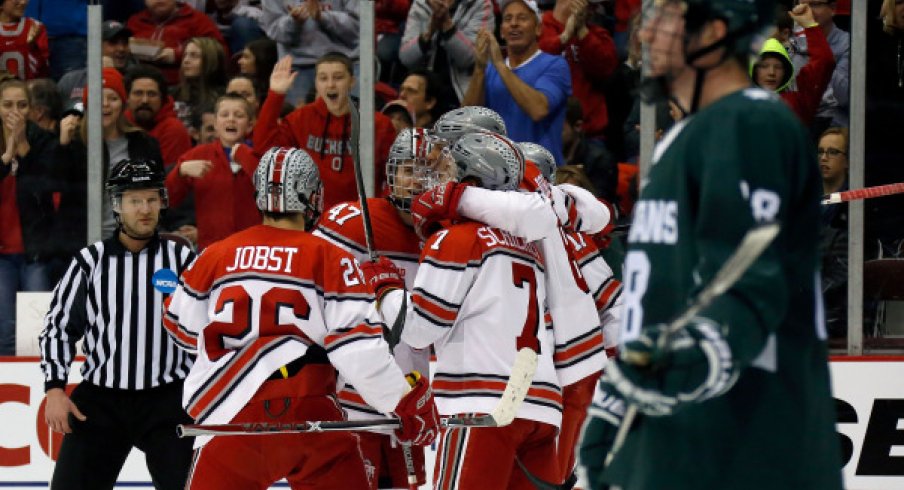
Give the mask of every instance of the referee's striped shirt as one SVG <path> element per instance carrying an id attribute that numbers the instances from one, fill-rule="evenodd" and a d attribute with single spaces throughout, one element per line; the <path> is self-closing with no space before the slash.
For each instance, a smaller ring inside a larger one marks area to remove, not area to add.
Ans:
<path id="1" fill-rule="evenodd" d="M 163 300 L 174 291 L 179 276 L 194 258 L 193 252 L 182 244 L 154 237 L 141 252 L 132 253 L 122 245 L 117 235 L 84 248 L 76 254 L 64 276 L 56 286 L 40 339 L 41 361 L 46 390 L 56 387 L 65 388 L 71 363 L 76 353 L 76 342 L 84 337 L 84 353 L 86 360 L 82 368 L 83 379 L 97 386 L 128 390 L 146 389 L 184 379 L 190 370 L 193 358 L 175 344 L 162 325 Z"/>

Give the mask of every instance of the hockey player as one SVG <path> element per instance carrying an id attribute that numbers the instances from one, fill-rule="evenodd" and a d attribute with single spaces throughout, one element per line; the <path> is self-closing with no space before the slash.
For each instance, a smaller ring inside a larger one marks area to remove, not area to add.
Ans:
<path id="1" fill-rule="evenodd" d="M 753 37 L 773 19 L 773 2 L 741 0 L 668 0 L 660 2 L 641 35 L 651 52 L 654 89 L 646 93 L 671 97 L 688 115 L 659 142 L 649 175 L 642 180 L 640 197 L 635 208 L 625 265 L 625 304 L 618 361 L 608 366 L 602 386 L 642 412 L 603 477 L 624 490 L 663 489 L 841 489 L 841 466 L 827 361 L 826 335 L 820 302 L 818 241 L 820 181 L 808 133 L 778 96 L 751 86 L 746 70 Z M 660 341 L 664 325 L 683 312 L 698 290 L 708 284 L 745 235 L 757 222 L 780 222 L 780 234 L 731 289 L 714 300 L 680 331 Z"/>
<path id="2" fill-rule="evenodd" d="M 380 256 L 388 258 L 401 271 L 407 291 L 412 289 L 417 270 L 422 241 L 414 232 L 410 210 L 412 197 L 435 185 L 454 178 L 454 163 L 444 145 L 423 128 L 402 129 L 391 147 L 386 167 L 386 178 L 390 191 L 389 198 L 368 198 L 369 215 L 374 235 L 374 248 Z M 362 214 L 358 201 L 338 204 L 324 214 L 315 233 L 351 253 L 362 263 L 369 261 Z M 365 458 L 374 466 L 379 488 L 407 487 L 407 472 L 401 449 L 388 435 L 376 433 L 359 433 Z M 379 411 L 367 405 L 353 385 L 346 383 L 339 392 L 339 400 L 351 420 L 384 417 Z M 394 347 L 393 354 L 398 365 L 406 372 L 415 370 L 426 375 L 429 369 L 429 349 L 413 349 L 402 342 Z M 423 448 L 414 447 L 412 452 L 419 485 L 426 483 Z"/>
<path id="3" fill-rule="evenodd" d="M 382 339 L 382 324 L 375 316 L 372 296 L 366 288 L 354 257 L 306 231 L 321 213 L 321 185 L 315 163 L 303 150 L 274 148 L 266 153 L 255 173 L 256 202 L 264 217 L 264 222 L 211 245 L 183 276 L 168 308 L 165 326 L 187 348 L 196 348 L 198 358 L 187 380 L 183 400 L 187 411 L 200 423 L 252 422 L 291 423 L 312 420 L 341 420 L 344 414 L 336 401 L 336 372 L 354 384 L 368 404 L 385 413 L 395 413 L 403 425 L 395 434 L 403 443 L 430 444 L 436 433 L 437 415 L 427 379 L 421 376 L 410 389 Z M 293 488 L 370 488 L 356 434 L 336 433 L 250 437 L 197 438 L 195 458 L 187 489 L 263 488 L 285 476 Z"/>
<path id="4" fill-rule="evenodd" d="M 350 98 L 348 94 L 355 82 L 352 61 L 342 53 L 329 53 L 320 57 L 315 66 L 316 99 L 311 103 L 298 108 L 278 122 L 284 99 L 298 72 L 292 72 L 292 60 L 290 56 L 285 57 L 274 66 L 270 79 L 270 91 L 262 107 L 253 132 L 253 146 L 258 153 L 275 146 L 297 147 L 305 149 L 317 164 L 324 186 L 324 207 L 328 209 L 339 203 L 355 200 L 357 196 L 350 142 L 351 134 Z M 379 194 L 383 191 L 384 164 L 395 135 L 395 130 L 389 118 L 378 112 L 374 116 L 375 188 Z"/>
<path id="5" fill-rule="evenodd" d="M 608 223 L 608 210 L 590 194 L 573 186 L 551 187 L 547 177 L 555 168 L 554 158 L 541 146 L 520 142 L 519 147 L 526 146 L 532 159 L 527 161 L 520 188 L 532 194 L 490 191 L 451 183 L 421 195 L 414 203 L 415 226 L 425 230 L 435 227 L 438 221 L 473 218 L 530 240 L 543 239 L 538 244 L 545 258 L 548 312 L 547 323 L 558 378 L 563 389 L 564 410 L 558 445 L 559 483 L 568 478 L 574 465 L 574 450 L 596 383 L 606 362 L 604 346 L 616 337 L 611 335 L 622 307 L 619 303 L 620 285 L 590 239 L 574 229 L 593 222 Z M 505 130 L 500 120 L 493 111 L 484 108 L 467 107 L 444 114 L 436 124 L 441 133 L 454 138 L 477 131 Z M 600 325 L 611 334 L 604 340 Z M 604 219 L 593 219 L 594 215 L 603 215 Z M 599 232 L 603 225 L 593 231 Z"/>
<path id="6" fill-rule="evenodd" d="M 509 378 L 516 351 L 525 346 L 539 352 L 538 366 L 528 395 L 511 425 L 501 428 L 473 428 L 443 432 L 434 472 L 434 487 L 443 489 L 498 488 L 531 488 L 526 476 L 515 464 L 516 456 L 532 474 L 548 482 L 557 478 L 555 455 L 556 434 L 561 420 L 562 398 L 550 350 L 543 347 L 547 333 L 541 326 L 546 295 L 543 259 L 538 246 L 498 229 L 473 221 L 465 221 L 436 232 L 426 241 L 408 305 L 401 340 L 416 348 L 434 345 L 437 357 L 433 388 L 441 414 L 490 413 L 498 401 Z M 459 168 L 459 178 L 480 187 L 495 190 L 515 190 L 522 177 L 524 161 L 513 142 L 499 135 L 475 133 L 461 137 L 450 150 Z M 392 274 L 378 263 L 361 266 L 368 280 L 379 279 L 376 288 L 384 317 L 390 323 L 394 322 L 405 294 L 384 278 Z"/>

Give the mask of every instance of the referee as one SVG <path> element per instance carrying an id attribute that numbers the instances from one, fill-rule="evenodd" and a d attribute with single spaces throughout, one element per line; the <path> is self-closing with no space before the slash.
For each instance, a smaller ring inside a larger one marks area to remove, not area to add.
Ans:
<path id="1" fill-rule="evenodd" d="M 192 422 L 181 406 L 182 384 L 192 365 L 192 358 L 176 346 L 162 326 L 163 300 L 174 291 L 179 276 L 195 256 L 189 248 L 157 236 L 158 220 L 167 203 L 163 171 L 156 162 L 123 159 L 112 169 L 106 185 L 119 226 L 116 235 L 79 250 L 56 287 L 40 339 L 46 396 L 46 422 L 53 431 L 65 433 L 51 483 L 51 489 L 93 489 L 112 488 L 132 446 L 143 451 L 156 489 L 183 489 L 191 461 L 193 440 L 176 438 L 176 424 Z M 83 338 L 86 361 L 82 368 L 83 381 L 75 389 L 70 400 L 65 391 L 69 369 L 76 350 L 76 342 Z"/>

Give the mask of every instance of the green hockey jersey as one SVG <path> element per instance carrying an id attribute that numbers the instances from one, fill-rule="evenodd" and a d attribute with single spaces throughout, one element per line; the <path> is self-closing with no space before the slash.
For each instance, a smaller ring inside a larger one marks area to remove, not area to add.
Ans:
<path id="1" fill-rule="evenodd" d="M 604 478 L 624 489 L 841 490 L 840 444 L 834 428 L 835 412 L 831 392 L 818 272 L 818 236 L 821 183 L 813 146 L 804 127 L 775 95 L 753 87 L 724 97 L 675 127 L 657 147 L 651 172 L 641 183 L 640 198 L 635 207 L 625 264 L 624 307 L 621 343 L 635 338 L 645 326 L 667 322 L 683 311 L 737 247 L 745 233 L 759 222 L 778 220 L 783 228 L 772 244 L 735 285 L 700 314 L 728 327 L 728 339 L 735 361 L 742 367 L 738 381 L 726 395 L 698 404 L 692 404 L 667 417 L 640 416 Z"/>

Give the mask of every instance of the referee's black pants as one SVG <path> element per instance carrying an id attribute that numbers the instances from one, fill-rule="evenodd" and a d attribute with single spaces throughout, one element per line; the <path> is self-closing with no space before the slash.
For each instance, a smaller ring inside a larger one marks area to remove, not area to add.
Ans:
<path id="1" fill-rule="evenodd" d="M 132 447 L 136 447 L 145 453 L 146 463 L 155 487 L 162 490 L 183 490 L 191 463 L 193 438 L 178 439 L 176 435 L 176 425 L 193 422 L 181 407 L 182 381 L 144 390 L 132 391 L 103 388 L 83 381 L 73 392 L 70 398 L 87 418 L 83 423 L 70 415 L 69 420 L 73 432 L 64 436 L 52 478 L 51 490 L 112 489 Z"/>

